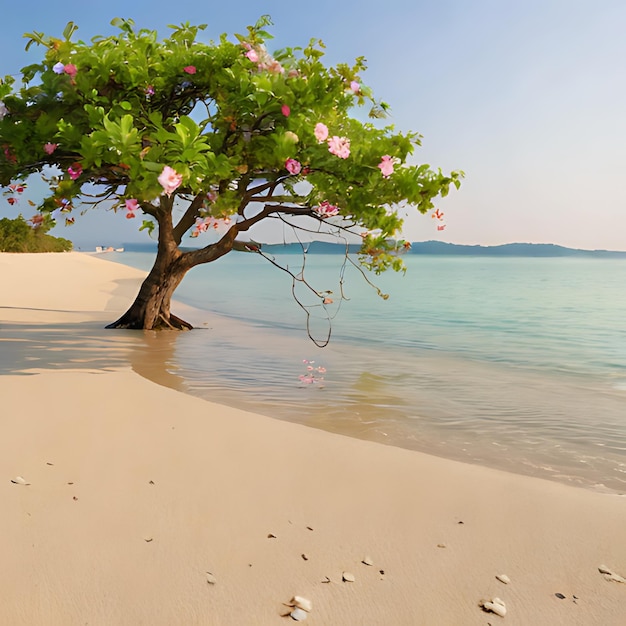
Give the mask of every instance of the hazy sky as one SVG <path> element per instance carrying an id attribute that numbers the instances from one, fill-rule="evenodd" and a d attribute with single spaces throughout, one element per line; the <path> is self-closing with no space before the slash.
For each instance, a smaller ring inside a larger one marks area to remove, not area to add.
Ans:
<path id="1" fill-rule="evenodd" d="M 203 39 L 217 38 L 220 33 L 242 32 L 263 13 L 272 15 L 274 39 L 269 49 L 306 44 L 313 36 L 327 43 L 327 62 L 348 62 L 363 54 L 370 68 L 362 77 L 378 97 L 392 104 L 392 121 L 399 130 L 416 130 L 425 137 L 415 159 L 446 170 L 462 169 L 467 173 L 463 186 L 438 205 L 446 213 L 446 231 L 437 232 L 430 217 L 417 216 L 407 221 L 406 237 L 415 240 L 437 239 L 458 243 L 494 245 L 511 242 L 543 242 L 583 248 L 626 249 L 626 191 L 622 181 L 626 158 L 626 4 L 623 0 L 367 0 L 356 3 L 322 0 L 313 3 L 240 0 L 234 4 L 207 0 L 157 0 L 62 3 L 34 0 L 24 3 L 3 2 L 0 30 L 0 75 L 17 72 L 41 52 L 24 53 L 23 33 L 35 30 L 59 37 L 68 20 L 78 23 L 80 39 L 113 32 L 110 22 L 115 16 L 133 18 L 138 26 L 157 30 L 165 35 L 167 23 L 208 23 Z M 96 241 L 116 245 L 136 239 L 136 224 L 117 215 L 91 213 L 70 229 L 54 229 L 79 244 Z M 3 202 L 1 215 L 13 215 Z"/>

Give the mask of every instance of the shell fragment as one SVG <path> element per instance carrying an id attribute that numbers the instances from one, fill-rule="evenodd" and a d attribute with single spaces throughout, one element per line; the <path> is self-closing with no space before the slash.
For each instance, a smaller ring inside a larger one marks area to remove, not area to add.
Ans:
<path id="1" fill-rule="evenodd" d="M 502 617 L 506 616 L 506 608 L 505 604 L 500 598 L 494 598 L 490 601 L 480 601 L 479 606 L 485 611 L 490 612 L 498 615 Z"/>

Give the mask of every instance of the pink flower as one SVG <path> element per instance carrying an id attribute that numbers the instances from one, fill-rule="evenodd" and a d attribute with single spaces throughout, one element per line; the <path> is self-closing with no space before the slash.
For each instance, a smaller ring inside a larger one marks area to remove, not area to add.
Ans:
<path id="1" fill-rule="evenodd" d="M 258 54 L 255 50 L 251 49 L 244 55 L 248 58 L 248 59 L 254 63 L 258 63 L 259 59 L 259 55 Z"/>
<path id="2" fill-rule="evenodd" d="M 183 68 L 183 71 L 191 75 L 195 74 L 197 70 L 195 66 L 191 65 L 190 65 Z"/>
<path id="3" fill-rule="evenodd" d="M 152 85 L 148 85 L 144 90 L 147 97 L 149 97 L 155 94 L 155 91 L 153 86 Z"/>
<path id="4" fill-rule="evenodd" d="M 381 161 L 377 167 L 380 168 L 382 174 L 384 178 L 388 178 L 392 174 L 394 170 L 394 166 L 392 158 L 388 155 L 381 156 Z"/>
<path id="5" fill-rule="evenodd" d="M 45 152 L 49 155 L 50 155 L 57 149 L 58 145 L 59 144 L 47 142 L 49 143 L 44 144 L 43 148 Z"/>
<path id="6" fill-rule="evenodd" d="M 280 63 L 274 59 L 272 59 L 267 65 L 266 69 L 271 73 L 280 74 L 284 73 L 284 69 Z"/>
<path id="7" fill-rule="evenodd" d="M 357 94 L 359 93 L 361 89 L 360 84 L 356 81 L 352 81 L 350 84 L 350 88 L 353 92 L 353 93 Z"/>
<path id="8" fill-rule="evenodd" d="M 285 167 L 290 174 L 296 175 L 300 173 L 302 169 L 301 163 L 294 159 L 290 158 L 285 161 Z"/>
<path id="9" fill-rule="evenodd" d="M 328 137 L 329 133 L 328 127 L 324 124 L 320 122 L 315 125 L 314 134 L 319 143 L 326 141 Z"/>
<path id="10" fill-rule="evenodd" d="M 74 77 L 76 76 L 77 72 L 77 67 L 73 64 L 66 64 L 64 67 L 64 72 L 73 78 Z"/>
<path id="11" fill-rule="evenodd" d="M 182 175 L 178 174 L 174 169 L 166 165 L 163 169 L 162 173 L 158 176 L 158 181 L 163 188 L 164 192 L 169 196 L 182 184 Z"/>
<path id="12" fill-rule="evenodd" d="M 332 205 L 327 201 L 322 201 L 319 206 L 314 208 L 314 211 L 323 219 L 335 216 L 340 212 L 337 206 Z"/>
<path id="13" fill-rule="evenodd" d="M 82 173 L 83 169 L 80 163 L 74 163 L 69 167 L 68 168 L 68 173 L 71 179 L 74 180 L 78 179 Z"/>
<path id="14" fill-rule="evenodd" d="M 327 140 L 328 144 L 328 151 L 342 159 L 347 159 L 350 154 L 350 140 L 344 137 L 333 136 Z"/>
<path id="15" fill-rule="evenodd" d="M 286 117 L 290 117 L 289 116 L 291 112 L 290 108 L 287 104 L 283 104 L 281 108 L 281 110 L 282 114 Z"/>
<path id="16" fill-rule="evenodd" d="M 133 198 L 131 199 L 126 199 L 125 204 L 127 211 L 126 218 L 131 219 L 136 217 L 135 212 L 139 209 L 138 200 Z"/>

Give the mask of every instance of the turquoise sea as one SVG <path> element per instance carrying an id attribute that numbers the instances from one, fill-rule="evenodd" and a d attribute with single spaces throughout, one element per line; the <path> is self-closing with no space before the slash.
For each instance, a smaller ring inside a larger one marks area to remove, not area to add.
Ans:
<path id="1" fill-rule="evenodd" d="M 300 285 L 295 296 L 314 306 L 310 310 L 310 333 L 320 342 L 332 328 L 329 346 L 318 348 L 306 334 L 307 314 L 293 299 L 291 276 L 255 254 L 232 253 L 215 263 L 192 270 L 177 291 L 176 299 L 196 309 L 179 311 L 199 329 L 162 340 L 159 365 L 178 388 L 207 399 L 323 429 L 452 458 L 616 493 L 626 493 L 626 260 L 563 258 L 513 258 L 406 256 L 408 273 L 368 277 L 391 297 L 383 301 L 354 268 L 348 266 L 342 274 L 342 255 L 307 254 L 305 275 L 313 287 L 334 301 L 324 307 Z M 104 256 L 108 259 L 146 269 L 152 264 L 153 254 L 126 252 Z M 302 255 L 278 254 L 275 261 L 296 275 L 301 271 Z M 340 298 L 342 276 L 345 301 Z"/>

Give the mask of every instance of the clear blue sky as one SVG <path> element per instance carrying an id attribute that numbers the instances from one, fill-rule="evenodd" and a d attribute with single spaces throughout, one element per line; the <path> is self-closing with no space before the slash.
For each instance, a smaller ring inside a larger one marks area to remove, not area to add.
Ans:
<path id="1" fill-rule="evenodd" d="M 133 18 L 138 26 L 166 32 L 167 23 L 207 23 L 206 39 L 242 31 L 264 13 L 272 15 L 274 40 L 269 48 L 305 44 L 313 36 L 326 42 L 328 62 L 350 61 L 363 54 L 370 65 L 363 81 L 392 106 L 392 121 L 400 130 L 415 130 L 425 136 L 416 160 L 447 169 L 463 169 L 467 176 L 461 189 L 439 204 L 446 215 L 447 230 L 437 233 L 430 218 L 419 216 L 407 221 L 406 236 L 414 240 L 439 239 L 456 243 L 495 245 L 510 242 L 543 242 L 583 248 L 626 249 L 626 190 L 623 183 L 626 154 L 626 4 L 623 0 L 403 0 L 346 2 L 319 0 L 314 3 L 242 0 L 232 3 L 203 0 L 158 0 L 57 3 L 32 0 L 26 3 L 4 3 L 0 28 L 0 75 L 16 72 L 34 58 L 24 52 L 23 32 L 35 30 L 58 36 L 70 19 L 80 26 L 77 36 L 84 40 L 113 31 L 109 23 L 114 16 Z M 111 214 L 89 214 L 64 233 L 78 244 L 99 241 L 115 245 L 135 239 L 133 222 Z M 3 202 L 2 215 L 11 214 Z"/>

